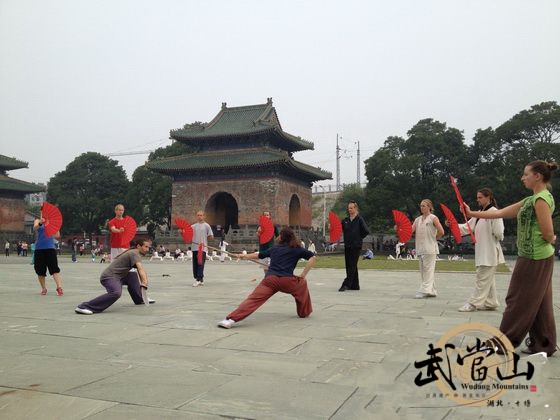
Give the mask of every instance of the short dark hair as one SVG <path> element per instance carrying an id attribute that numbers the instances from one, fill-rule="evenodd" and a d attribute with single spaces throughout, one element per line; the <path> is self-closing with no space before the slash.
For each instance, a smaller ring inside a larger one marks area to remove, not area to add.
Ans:
<path id="1" fill-rule="evenodd" d="M 135 239 L 134 239 L 132 243 L 133 243 L 133 247 L 135 248 L 139 246 L 143 246 L 146 242 L 147 243 L 152 241 L 149 239 L 141 238 L 137 238 Z"/>

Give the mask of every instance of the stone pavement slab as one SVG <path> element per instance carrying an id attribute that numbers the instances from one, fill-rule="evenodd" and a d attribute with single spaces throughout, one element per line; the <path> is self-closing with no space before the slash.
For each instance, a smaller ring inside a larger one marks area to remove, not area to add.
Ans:
<path id="1" fill-rule="evenodd" d="M 47 280 L 49 293 L 42 297 L 33 269 L 23 258 L 11 257 L 0 262 L 0 419 L 54 418 L 59 419 L 207 419 L 230 418 L 255 419 L 387 419 L 554 418 L 560 410 L 560 355 L 544 360 L 533 359 L 536 373 L 530 383 L 536 386 L 535 391 L 507 390 L 500 407 L 463 407 L 440 395 L 434 383 L 419 387 L 413 381 L 420 371 L 413 363 L 427 358 L 428 344 L 435 344 L 444 332 L 460 323 L 480 321 L 498 327 L 510 275 L 497 275 L 497 287 L 502 307 L 496 312 L 458 313 L 458 309 L 473 291 L 474 273 L 437 273 L 438 297 L 433 299 L 413 299 L 420 278 L 417 272 L 387 271 L 360 271 L 362 291 L 338 293 L 344 270 L 314 269 L 308 277 L 314 311 L 308 319 L 297 318 L 293 297 L 277 293 L 253 315 L 226 331 L 215 326 L 256 287 L 250 279 L 262 276 L 260 268 L 251 263 L 208 262 L 204 287 L 192 288 L 190 263 L 145 262 L 150 281 L 150 296 L 158 301 L 153 306 L 134 305 L 127 293 L 104 313 L 87 316 L 74 314 L 75 306 L 102 293 L 98 275 L 107 265 L 82 261 L 72 264 L 65 255 L 61 259 L 65 296 L 56 296 L 52 279 Z M 554 298 L 558 318 L 560 267 L 555 267 Z"/>

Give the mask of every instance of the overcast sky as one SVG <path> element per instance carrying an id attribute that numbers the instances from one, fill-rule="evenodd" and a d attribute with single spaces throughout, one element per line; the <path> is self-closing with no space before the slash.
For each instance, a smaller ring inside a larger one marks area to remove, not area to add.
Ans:
<path id="1" fill-rule="evenodd" d="M 233 106 L 263 103 L 271 96 L 284 130 L 316 143 L 314 151 L 296 153 L 296 159 L 335 172 L 335 148 L 337 132 L 342 136 L 341 147 L 347 151 L 341 162 L 341 182 L 356 182 L 356 141 L 360 141 L 362 161 L 373 154 L 389 135 L 404 135 L 418 120 L 431 117 L 463 131 L 469 143 L 477 128 L 495 127 L 521 110 L 547 100 L 560 101 L 560 1 L 467 0 L 355 1 L 256 1 L 24 0 L 0 0 L 0 153 L 29 162 L 29 168 L 10 172 L 11 177 L 44 183 L 84 151 L 107 153 L 147 150 L 170 144 L 169 130 L 194 121 L 211 121 L 224 101 Z M 115 157 L 130 175 L 148 156 Z"/>

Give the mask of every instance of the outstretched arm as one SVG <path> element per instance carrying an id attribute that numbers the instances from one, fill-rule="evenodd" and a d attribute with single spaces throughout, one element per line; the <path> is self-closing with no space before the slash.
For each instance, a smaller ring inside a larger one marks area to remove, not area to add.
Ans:
<path id="1" fill-rule="evenodd" d="M 464 202 L 465 211 L 466 209 L 467 216 L 472 217 L 483 219 L 493 219 L 502 218 L 509 219 L 517 217 L 517 215 L 523 204 L 523 200 L 504 208 L 493 211 L 471 211 L 468 205 Z"/>
<path id="2" fill-rule="evenodd" d="M 259 255 L 259 252 L 253 252 L 255 253 L 247 254 L 237 254 L 236 257 L 242 259 L 257 260 Z"/>

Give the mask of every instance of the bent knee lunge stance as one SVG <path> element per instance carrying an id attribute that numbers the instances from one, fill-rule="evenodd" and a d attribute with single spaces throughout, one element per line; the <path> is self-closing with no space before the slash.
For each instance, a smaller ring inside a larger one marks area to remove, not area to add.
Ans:
<path id="1" fill-rule="evenodd" d="M 266 251 L 236 256 L 241 259 L 259 259 L 270 258 L 270 264 L 266 276 L 247 298 L 232 312 L 217 325 L 223 328 L 230 328 L 237 322 L 249 316 L 277 292 L 289 293 L 294 297 L 298 316 L 303 318 L 309 316 L 312 311 L 311 300 L 306 279 L 307 274 L 315 264 L 316 258 L 313 253 L 303 248 L 291 229 L 283 228 L 280 232 L 277 244 Z M 299 276 L 293 273 L 299 259 L 303 258 L 308 261 Z"/>
<path id="2" fill-rule="evenodd" d="M 121 297 L 123 285 L 126 285 L 132 299 L 135 304 L 141 304 L 145 303 L 141 293 L 141 287 L 148 287 L 148 278 L 141 261 L 143 256 L 147 254 L 151 245 L 151 241 L 142 239 L 137 241 L 135 247 L 128 250 L 117 256 L 103 272 L 100 279 L 102 286 L 106 289 L 106 293 L 86 302 L 81 303 L 75 310 L 76 313 L 90 315 L 94 313 L 102 312 L 112 305 Z M 135 267 L 137 271 L 129 271 Z"/>

